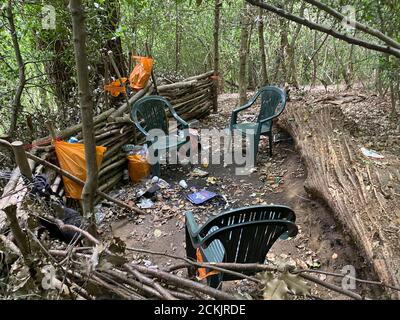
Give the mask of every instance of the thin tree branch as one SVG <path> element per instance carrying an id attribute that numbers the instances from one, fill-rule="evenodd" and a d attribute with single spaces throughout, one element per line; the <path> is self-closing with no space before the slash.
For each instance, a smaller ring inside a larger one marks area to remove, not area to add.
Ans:
<path id="1" fill-rule="evenodd" d="M 342 21 L 346 21 L 357 29 L 378 38 L 384 42 L 389 46 L 400 49 L 400 43 L 382 33 L 382 32 L 376 29 L 372 28 L 357 21 L 349 19 L 336 10 L 325 4 L 319 1 L 313 0 L 303 0 L 306 2 L 317 7 L 318 8 L 326 12 L 337 19 Z"/>
<path id="2" fill-rule="evenodd" d="M 372 43 L 352 37 L 346 35 L 339 32 L 332 28 L 329 28 L 292 14 L 284 10 L 268 4 L 261 2 L 253 0 L 245 0 L 251 4 L 257 6 L 274 13 L 284 18 L 305 26 L 313 30 L 316 30 L 325 33 L 334 37 L 342 40 L 348 43 L 363 47 L 371 50 L 390 54 L 400 59 L 400 50 L 397 49 L 390 46 L 384 46 Z"/>

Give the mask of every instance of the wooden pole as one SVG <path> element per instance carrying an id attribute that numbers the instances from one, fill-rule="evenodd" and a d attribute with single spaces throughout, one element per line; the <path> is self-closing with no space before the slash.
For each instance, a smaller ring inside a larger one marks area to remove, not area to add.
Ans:
<path id="1" fill-rule="evenodd" d="M 11 143 L 11 144 L 14 154 L 16 163 L 20 170 L 21 174 L 30 180 L 32 179 L 32 174 L 31 169 L 28 162 L 23 145 L 24 144 L 20 141 L 15 141 Z"/>
<path id="2" fill-rule="evenodd" d="M 153 84 L 155 94 L 158 95 L 159 95 L 158 89 L 155 76 L 154 69 L 154 63 L 153 66 L 151 70 L 151 76 Z M 149 49 L 148 43 L 146 41 L 145 45 L 146 49 L 146 53 L 149 58 L 152 58 L 152 56 Z"/>
<path id="3" fill-rule="evenodd" d="M 113 53 L 110 49 L 110 51 L 108 51 L 108 55 L 111 63 L 119 79 L 121 79 L 121 75 L 113 57 Z M 124 94 L 124 95 L 126 102 L 129 108 L 129 98 L 125 89 Z M 134 130 L 133 135 L 134 144 L 137 144 L 137 137 L 136 130 Z M 122 81 L 120 82 L 121 86 L 123 86 Z"/>

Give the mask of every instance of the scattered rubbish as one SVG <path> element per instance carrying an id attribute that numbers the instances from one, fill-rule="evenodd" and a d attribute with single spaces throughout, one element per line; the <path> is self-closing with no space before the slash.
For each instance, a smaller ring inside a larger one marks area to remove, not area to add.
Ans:
<path id="1" fill-rule="evenodd" d="M 137 204 L 138 206 L 139 207 L 143 209 L 147 209 L 153 207 L 154 204 L 152 200 L 147 198 L 142 198 L 142 200 Z"/>
<path id="2" fill-rule="evenodd" d="M 100 207 L 95 207 L 95 217 L 96 223 L 97 225 L 101 223 L 104 219 L 105 218 L 105 214 L 101 211 Z"/>
<path id="3" fill-rule="evenodd" d="M 338 254 L 336 253 L 335 252 L 332 256 L 333 261 L 334 260 L 338 258 Z"/>
<path id="4" fill-rule="evenodd" d="M 146 147 L 139 145 L 127 144 L 122 147 L 122 150 L 127 153 L 136 154 L 140 152 L 142 150 L 147 148 L 147 145 Z"/>
<path id="5" fill-rule="evenodd" d="M 201 204 L 218 196 L 216 193 L 203 189 L 203 190 L 189 194 L 188 196 L 187 194 L 187 199 L 194 204 L 199 205 L 197 204 Z"/>
<path id="6" fill-rule="evenodd" d="M 383 159 L 384 157 L 384 156 L 377 153 L 376 151 L 364 148 L 363 146 L 361 149 L 361 150 L 364 155 L 364 156 L 377 159 Z"/>
<path id="7" fill-rule="evenodd" d="M 195 168 L 191 173 L 192 176 L 199 177 L 204 177 L 208 175 L 209 173 L 198 168 Z"/>
<path id="8" fill-rule="evenodd" d="M 151 182 L 153 183 L 157 183 L 159 179 L 159 177 L 158 176 L 154 176 L 153 178 L 152 176 Z"/>
<path id="9" fill-rule="evenodd" d="M 325 274 L 320 274 L 319 277 L 320 280 L 325 281 L 327 277 Z"/>
<path id="10" fill-rule="evenodd" d="M 156 192 L 159 190 L 160 190 L 160 186 L 157 184 L 155 184 L 145 191 L 145 193 L 141 196 L 147 197 L 145 198 L 150 198 L 154 196 L 155 196 Z"/>
<path id="11" fill-rule="evenodd" d="M 146 160 L 145 156 L 138 154 L 128 155 L 128 167 L 129 175 L 132 181 L 136 183 L 140 181 L 142 179 L 150 175 L 150 166 Z"/>
<path id="12" fill-rule="evenodd" d="M 217 181 L 215 177 L 208 177 L 207 180 L 207 182 L 212 184 L 216 184 Z"/>
<path id="13" fill-rule="evenodd" d="M 163 189 L 169 188 L 169 186 L 170 186 L 168 182 L 167 182 L 161 178 L 158 178 L 157 183 L 158 186 Z"/>
<path id="14" fill-rule="evenodd" d="M 155 229 L 154 232 L 154 236 L 157 238 L 161 237 L 162 233 L 162 231 L 158 229 Z"/>
<path id="15" fill-rule="evenodd" d="M 70 137 L 70 140 L 69 138 L 68 143 L 77 143 L 80 141 L 75 137 Z"/>
<path id="16" fill-rule="evenodd" d="M 179 185 L 184 189 L 188 188 L 188 186 L 185 180 L 181 180 L 180 182 L 179 180 Z"/>

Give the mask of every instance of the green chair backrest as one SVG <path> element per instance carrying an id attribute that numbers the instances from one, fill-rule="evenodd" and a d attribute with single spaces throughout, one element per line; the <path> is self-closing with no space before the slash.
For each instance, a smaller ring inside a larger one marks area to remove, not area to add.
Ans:
<path id="1" fill-rule="evenodd" d="M 149 96 L 141 99 L 136 102 L 132 108 L 131 112 L 131 116 L 134 122 L 138 124 L 140 120 L 138 116 L 139 115 L 143 118 L 144 122 L 141 126 L 148 132 L 153 129 L 159 129 L 163 130 L 165 134 L 168 134 L 168 119 L 166 111 L 172 107 L 168 101 L 164 98 L 159 96 Z"/>
<path id="2" fill-rule="evenodd" d="M 254 206 L 236 209 L 230 211 L 219 215 L 209 220 L 201 230 L 200 235 L 203 239 L 203 243 L 207 246 L 217 239 L 220 240 L 225 250 L 225 262 L 250 263 L 263 263 L 266 255 L 271 247 L 277 239 L 287 232 L 292 236 L 297 235 L 297 228 L 294 223 L 296 219 L 295 213 L 288 207 L 280 205 L 270 205 L 266 206 Z M 209 233 L 209 230 L 213 227 L 218 227 L 217 231 Z"/>
<path id="3" fill-rule="evenodd" d="M 286 95 L 283 90 L 277 87 L 273 86 L 268 86 L 260 89 L 259 91 L 261 98 L 261 105 L 260 112 L 258 118 L 258 122 L 264 119 L 271 117 L 275 115 L 277 116 L 284 110 L 286 103 Z"/>

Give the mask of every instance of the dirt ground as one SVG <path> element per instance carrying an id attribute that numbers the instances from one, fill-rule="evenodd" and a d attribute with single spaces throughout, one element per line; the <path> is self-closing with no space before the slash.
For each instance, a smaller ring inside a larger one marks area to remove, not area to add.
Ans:
<path id="1" fill-rule="evenodd" d="M 116 215 L 104 206 L 99 210 L 106 216 L 102 222 L 102 232 L 105 237 L 111 234 L 125 241 L 127 246 L 172 254 L 176 256 L 185 257 L 184 213 L 189 210 L 193 212 L 198 223 L 203 223 L 212 216 L 229 209 L 258 204 L 282 204 L 291 207 L 296 213 L 299 234 L 294 238 L 286 241 L 278 240 L 273 246 L 267 256 L 267 263 L 277 263 L 284 262 L 300 268 L 309 268 L 340 273 L 344 266 L 351 265 L 355 267 L 357 277 L 372 280 L 376 280 L 373 270 L 360 254 L 351 239 L 335 221 L 331 212 L 317 199 L 311 199 L 304 189 L 303 184 L 307 175 L 290 137 L 281 132 L 275 127 L 275 134 L 279 135 L 283 141 L 274 143 L 274 149 L 272 159 L 268 154 L 268 143 L 266 139 L 261 142 L 256 171 L 248 175 L 236 176 L 232 165 L 227 166 L 211 164 L 206 168 L 201 165 L 174 165 L 162 166 L 161 177 L 169 183 L 168 187 L 158 191 L 153 207 L 145 210 L 148 214 L 141 216 L 127 216 L 124 212 Z M 199 128 L 225 128 L 228 124 L 231 113 L 237 103 L 237 95 L 226 94 L 219 97 L 219 112 L 200 121 Z M 204 188 L 224 196 L 225 201 L 212 200 L 204 205 L 195 206 L 185 198 L 188 193 Z M 132 253 L 132 258 L 148 265 L 156 265 L 166 267 L 180 263 L 164 256 Z M 114 191 L 112 195 L 126 201 L 135 201 L 136 192 L 145 186 L 142 184 L 126 184 Z M 312 285 L 312 294 L 322 299 L 346 299 L 341 295 L 327 290 L 320 286 Z M 246 290 L 247 280 L 224 283 L 224 290 L 233 291 Z M 375 299 L 380 291 L 357 284 L 357 292 Z M 320 274 L 319 279 L 340 285 L 342 279 Z M 207 177 L 194 177 L 190 174 L 196 167 L 209 173 Z M 183 178 L 189 187 L 184 189 L 178 185 Z M 184 270 L 179 270 L 177 274 L 183 274 Z"/>

